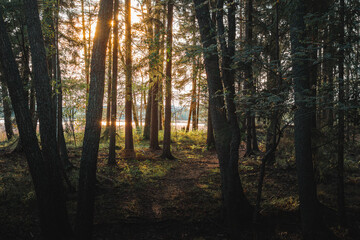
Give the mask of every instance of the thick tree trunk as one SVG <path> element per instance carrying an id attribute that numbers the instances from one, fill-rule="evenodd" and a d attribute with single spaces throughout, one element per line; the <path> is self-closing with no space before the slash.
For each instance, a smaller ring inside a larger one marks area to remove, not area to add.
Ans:
<path id="1" fill-rule="evenodd" d="M 113 0 L 101 0 L 94 40 L 93 47 L 91 65 L 89 99 L 87 108 L 85 132 L 84 136 L 82 154 L 80 168 L 79 182 L 78 201 L 75 228 L 78 239 L 86 240 L 91 239 L 92 231 L 92 227 L 94 212 L 96 173 L 98 152 L 101 129 L 102 108 L 104 92 L 106 46 L 108 41 L 113 7 Z"/>
<path id="2" fill-rule="evenodd" d="M 312 127 L 311 108 L 308 103 L 310 87 L 308 64 L 303 52 L 306 47 L 302 38 L 305 33 L 305 25 L 304 21 L 305 11 L 305 4 L 303 0 L 294 0 L 292 12 L 290 20 L 290 29 L 292 53 L 292 73 L 295 84 L 295 103 L 296 107 L 295 116 L 295 150 L 298 180 L 300 204 L 301 219 L 304 239 L 315 239 L 316 233 L 318 229 L 320 221 L 319 206 L 316 189 L 316 183 L 314 177 L 314 173 L 311 146 L 311 131 Z"/>
<path id="3" fill-rule="evenodd" d="M 4 76 L 1 76 L 2 99 L 3 106 L 4 122 L 5 129 L 6 135 L 8 140 L 11 140 L 14 136 L 13 127 L 12 129 L 11 112 L 11 105 L 10 100 L 8 94 L 8 90 L 5 82 Z"/>
<path id="4" fill-rule="evenodd" d="M 172 37 L 173 14 L 173 7 L 174 5 L 172 0 L 168 1 L 167 22 L 167 27 L 166 50 L 166 68 L 165 91 L 165 118 L 164 131 L 163 150 L 162 157 L 169 159 L 175 159 L 171 153 L 171 108 L 172 88 L 171 84 L 172 78 L 172 41 L 173 35 Z"/>
<path id="5" fill-rule="evenodd" d="M 131 45 L 132 41 L 131 28 L 131 0 L 125 0 L 125 47 L 126 51 L 125 55 L 126 67 L 125 65 L 126 77 L 126 82 L 125 105 L 125 152 L 126 158 L 131 158 L 135 157 L 134 146 L 133 142 L 132 121 L 132 50 Z"/>
<path id="6" fill-rule="evenodd" d="M 218 53 L 216 49 L 210 52 L 208 51 L 204 55 L 204 59 L 210 99 L 210 107 L 211 117 L 214 128 L 216 149 L 219 160 L 222 185 L 223 204 L 226 218 L 232 239 L 239 239 L 240 235 L 239 226 L 241 222 L 251 216 L 251 208 L 249 203 L 244 194 L 238 170 L 239 149 L 240 139 L 240 130 L 238 126 L 237 121 L 233 96 L 234 92 L 233 85 L 233 78 L 229 78 L 223 77 L 223 83 L 229 93 L 226 101 L 228 111 L 226 114 L 224 99 L 219 93 L 224 91 L 220 74 Z M 200 30 L 202 44 L 204 49 L 208 49 L 209 47 L 216 46 L 216 40 L 214 24 L 211 19 L 208 4 L 203 0 L 194 0 L 196 15 Z M 231 42 L 233 31 L 229 30 L 229 43 Z"/>
<path id="7" fill-rule="evenodd" d="M 118 63 L 118 41 L 119 43 L 118 34 L 118 27 L 119 23 L 118 19 L 119 7 L 119 0 L 114 0 L 114 4 L 113 25 L 113 35 L 114 39 L 113 48 L 113 62 L 111 90 L 111 124 L 109 130 L 109 136 L 110 140 L 109 145 L 109 152 L 108 165 L 116 165 L 116 150 L 115 152 L 116 144 L 116 125 L 117 103 L 117 85 Z M 111 49 L 111 44 L 108 48 Z M 111 35 L 110 38 L 111 40 Z"/>

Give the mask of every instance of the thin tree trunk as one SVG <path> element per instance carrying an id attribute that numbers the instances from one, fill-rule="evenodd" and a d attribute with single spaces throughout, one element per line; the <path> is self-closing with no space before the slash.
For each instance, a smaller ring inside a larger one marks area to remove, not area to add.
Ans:
<path id="1" fill-rule="evenodd" d="M 81 8 L 82 26 L 82 31 L 83 37 L 82 41 L 84 48 L 85 69 L 86 88 L 86 99 L 88 99 L 89 85 L 89 61 L 87 45 L 86 36 L 85 19 L 84 0 L 81 0 Z"/>
<path id="2" fill-rule="evenodd" d="M 192 130 L 195 131 L 197 130 L 197 126 L 196 122 L 197 116 L 197 100 L 196 91 L 197 87 L 196 76 L 193 81 L 193 85 L 192 94 L 191 99 L 192 97 L 191 104 L 193 105 L 192 108 Z M 197 74 L 196 75 L 197 77 Z"/>
<path id="3" fill-rule="evenodd" d="M 2 76 L 1 82 L 2 94 L 3 109 L 4 119 L 4 123 L 6 135 L 8 140 L 11 140 L 14 136 L 13 127 L 12 129 L 11 112 L 11 105 L 10 100 L 8 94 L 8 90 L 6 85 L 4 81 L 5 81 L 4 77 Z"/>
<path id="4" fill-rule="evenodd" d="M 55 72 L 55 76 L 57 88 L 56 94 L 57 96 L 57 126 L 58 146 L 59 152 L 64 168 L 67 169 L 73 167 L 72 163 L 69 160 L 65 139 L 63 125 L 63 108 L 62 87 L 61 70 L 60 66 L 59 45 L 59 38 L 58 40 L 59 34 L 58 26 L 59 10 L 59 4 L 60 3 L 56 2 L 56 7 L 54 15 L 55 17 L 55 42 L 56 58 L 55 67 L 56 65 Z M 68 179 L 64 171 L 63 173 L 65 179 L 68 180 Z"/>
<path id="5" fill-rule="evenodd" d="M 189 111 L 188 119 L 186 128 L 186 132 L 189 132 L 190 128 L 191 118 L 193 111 L 193 107 L 192 98 L 191 101 Z"/>
<path id="6" fill-rule="evenodd" d="M 126 78 L 125 109 L 125 152 L 126 158 L 131 158 L 135 157 L 134 146 L 133 142 L 132 121 L 132 50 L 131 43 L 132 45 L 131 24 L 131 0 L 125 0 L 125 50 L 126 48 L 125 58 L 126 64 L 125 68 L 126 74 Z"/>
<path id="7" fill-rule="evenodd" d="M 342 224 L 346 224 L 345 200 L 344 193 L 344 108 L 345 104 L 344 87 L 344 61 L 345 55 L 344 48 L 345 34 L 344 30 L 345 24 L 345 5 L 344 0 L 340 0 L 340 9 L 339 7 L 340 15 L 339 13 L 340 21 L 340 34 L 339 45 L 340 47 L 338 60 L 339 62 L 339 79 L 338 77 L 339 90 L 338 118 L 338 154 L 337 158 L 338 162 L 337 164 L 338 172 L 337 195 L 338 212 L 340 221 Z"/>
<path id="8" fill-rule="evenodd" d="M 326 73 L 327 78 L 328 82 L 328 93 L 327 100 L 328 98 L 327 124 L 331 127 L 333 126 L 334 122 L 334 72 L 336 64 L 334 59 L 336 50 L 333 44 L 336 40 L 333 35 L 332 32 L 337 30 L 330 24 L 329 26 L 328 43 L 329 52 L 328 67 Z M 334 15 L 333 17 L 330 13 L 329 22 L 334 22 L 335 20 Z"/>
<path id="9" fill-rule="evenodd" d="M 152 9 L 152 5 L 151 0 L 146 0 L 147 16 L 147 21 L 148 23 L 146 28 L 147 32 L 148 51 L 149 53 L 149 82 L 148 99 L 146 107 L 145 120 L 144 132 L 143 136 L 145 140 L 149 140 L 150 138 L 150 132 L 152 108 L 152 100 L 153 76 L 152 76 L 154 69 L 154 60 L 153 60 L 151 55 L 153 54 L 153 30 Z"/>
<path id="10" fill-rule="evenodd" d="M 166 68 L 165 91 L 165 118 L 164 131 L 163 150 L 162 157 L 169 159 L 175 159 L 174 158 L 171 152 L 171 108 L 172 88 L 171 84 L 172 78 L 172 44 L 173 38 L 172 34 L 173 16 L 173 7 L 174 5 L 172 0 L 168 1 L 167 18 L 167 27 L 166 50 Z"/>
<path id="11" fill-rule="evenodd" d="M 283 90 L 282 83 L 281 69 L 280 52 L 280 48 L 279 25 L 279 2 L 276 2 L 275 8 L 274 27 L 274 38 L 273 42 L 275 46 L 275 49 L 271 48 L 270 57 L 270 65 L 272 66 L 275 61 L 276 70 L 269 73 L 269 80 L 267 86 L 269 91 L 276 95 L 278 95 Z M 270 151 L 275 144 L 277 137 L 277 132 L 280 125 L 281 119 L 280 110 L 279 112 L 279 107 L 275 105 L 275 109 L 272 109 L 270 117 L 270 124 L 267 130 L 266 143 L 266 152 L 269 153 L 267 158 L 268 158 L 267 162 L 274 163 L 275 161 L 275 155 L 276 151 Z"/>
<path id="12" fill-rule="evenodd" d="M 260 151 L 258 145 L 256 130 L 256 117 L 254 116 L 252 116 L 251 121 L 252 121 L 251 125 L 252 137 L 252 147 L 253 151 L 258 152 Z"/>
<path id="13" fill-rule="evenodd" d="M 112 82 L 113 84 L 112 77 L 112 57 L 113 53 L 115 56 L 115 52 L 112 53 L 112 44 L 111 29 L 110 31 L 110 35 L 108 45 L 108 71 L 107 76 L 108 74 L 107 98 L 107 102 L 106 121 L 106 129 L 109 131 L 111 124 L 112 124 L 111 119 L 112 115 L 111 117 L 112 90 Z M 107 134 L 109 133 L 104 133 Z"/>
<path id="14" fill-rule="evenodd" d="M 210 105 L 208 108 L 208 116 L 207 133 L 207 141 L 206 139 L 207 150 L 211 150 L 214 149 L 215 145 L 214 135 L 213 132 L 213 128 L 211 118 L 210 109 Z"/>
<path id="15" fill-rule="evenodd" d="M 139 119 L 137 114 L 136 103 L 136 97 L 134 89 L 133 92 L 133 96 L 132 109 L 133 117 L 136 129 L 139 129 L 140 125 L 139 127 Z M 141 119 L 140 120 L 141 122 Z"/>
<path id="16" fill-rule="evenodd" d="M 197 101 L 196 112 L 197 112 L 195 121 L 196 129 L 198 129 L 199 122 L 200 104 L 200 94 L 201 96 L 200 87 L 201 71 L 198 70 L 199 73 L 198 76 L 197 93 Z M 199 68 L 199 63 L 198 66 Z"/>
<path id="17" fill-rule="evenodd" d="M 113 0 L 101 0 L 94 40 L 92 55 L 90 79 L 89 98 L 86 116 L 86 122 L 80 167 L 78 197 L 77 212 L 75 224 L 75 229 L 78 239 L 85 240 L 91 239 L 94 213 L 95 189 L 96 177 L 97 161 L 101 128 L 102 108 L 104 92 L 106 46 L 108 41 L 113 7 Z"/>
<path id="18" fill-rule="evenodd" d="M 143 105 L 144 107 L 143 101 L 146 99 L 145 94 L 146 96 L 145 91 L 142 90 L 143 84 L 144 86 L 143 79 L 143 75 L 141 72 L 141 81 L 140 98 L 140 107 L 139 116 L 140 126 L 142 130 L 143 124 Z"/>
<path id="19" fill-rule="evenodd" d="M 252 0 L 246 0 L 245 14 L 247 19 L 245 30 L 245 37 L 246 45 L 247 49 L 251 51 L 252 39 L 252 22 L 253 16 L 252 18 L 253 5 Z M 253 124 L 252 119 L 251 106 L 247 105 L 246 106 L 246 126 L 247 131 L 246 150 L 245 156 L 247 156 L 252 155 L 254 150 L 252 144 L 252 140 L 254 136 L 252 134 L 252 122 Z M 252 65 L 252 61 L 251 59 L 247 59 L 245 71 L 245 82 L 244 84 L 245 94 L 250 96 L 251 99 L 251 97 L 253 93 L 254 84 Z M 252 102 L 252 99 L 249 101 Z"/>
<path id="20" fill-rule="evenodd" d="M 116 165 L 116 150 L 115 152 L 116 144 L 116 126 L 117 104 L 117 86 L 118 64 L 118 41 L 119 43 L 118 34 L 118 27 L 119 23 L 118 19 L 119 7 L 119 0 L 114 0 L 113 29 L 113 35 L 114 39 L 113 48 L 113 67 L 112 71 L 113 77 L 112 75 L 111 92 L 111 124 L 109 130 L 109 135 L 110 139 L 109 146 L 109 152 L 108 165 Z M 111 46 L 109 43 L 109 52 L 111 48 Z M 111 35 L 110 38 L 111 40 Z"/>
<path id="21" fill-rule="evenodd" d="M 151 87 L 148 92 L 148 100 L 146 105 L 145 114 L 144 132 L 143 135 L 144 140 L 149 140 L 150 138 L 150 133 L 151 115 Z M 146 99 L 146 96 L 145 97 Z"/>
<path id="22" fill-rule="evenodd" d="M 150 150 L 160 150 L 159 144 L 158 137 L 158 121 L 159 121 L 158 117 L 159 95 L 159 83 L 161 76 L 159 73 L 160 67 L 159 69 L 160 53 L 159 55 L 160 47 L 160 25 L 159 20 L 160 22 L 160 0 L 156 0 L 155 15 L 156 23 L 155 21 L 154 38 L 154 48 L 153 50 L 155 62 L 154 69 L 152 72 L 152 79 L 153 79 L 151 91 L 151 113 L 150 136 Z"/>

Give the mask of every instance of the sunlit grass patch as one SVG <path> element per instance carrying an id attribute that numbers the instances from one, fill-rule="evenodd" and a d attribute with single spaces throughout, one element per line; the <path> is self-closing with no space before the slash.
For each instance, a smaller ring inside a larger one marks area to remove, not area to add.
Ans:
<path id="1" fill-rule="evenodd" d="M 289 197 L 277 198 L 273 198 L 269 200 L 264 202 L 264 205 L 268 205 L 266 206 L 269 207 L 271 206 L 271 208 L 280 209 L 283 211 L 288 211 L 288 212 L 297 210 L 299 207 L 299 201 L 298 196 L 287 196 Z"/>
<path id="2" fill-rule="evenodd" d="M 199 150 L 203 151 L 205 150 L 206 136 L 206 132 L 202 130 L 198 130 L 196 131 L 188 131 L 190 132 L 182 131 L 178 131 L 173 134 L 173 140 L 177 149 L 182 149 Z"/>

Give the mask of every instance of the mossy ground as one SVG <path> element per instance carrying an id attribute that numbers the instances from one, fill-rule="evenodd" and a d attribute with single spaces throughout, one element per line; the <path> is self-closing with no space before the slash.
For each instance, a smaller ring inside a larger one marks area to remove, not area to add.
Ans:
<path id="1" fill-rule="evenodd" d="M 117 164 L 115 168 L 107 165 L 108 150 L 106 141 L 101 143 L 98 161 L 97 187 L 94 226 L 94 239 L 223 239 L 227 239 L 226 230 L 222 222 L 221 209 L 220 174 L 216 153 L 207 151 L 205 144 L 206 133 L 200 131 L 187 133 L 179 131 L 173 134 L 173 152 L 178 160 L 166 160 L 159 158 L 161 151 L 152 152 L 147 149 L 148 142 L 141 140 L 140 134 L 135 133 L 136 159 L 122 159 L 121 143 L 117 151 Z M 296 172 L 291 141 L 285 138 L 279 148 L 277 164 L 267 166 L 261 208 L 261 218 L 258 226 L 244 228 L 244 239 L 253 239 L 253 231 L 258 232 L 259 239 L 300 239 L 299 212 Z M 35 196 L 24 155 L 16 153 L 9 154 L 3 153 L 0 157 L 0 239 L 39 239 L 39 232 Z M 336 180 L 330 172 L 324 181 L 319 181 L 318 194 L 320 200 L 327 208 L 324 219 L 327 227 L 337 239 L 358 239 L 357 230 L 360 225 L 360 176 L 359 163 L 353 159 L 349 159 L 346 175 L 346 199 L 350 228 L 339 227 L 336 216 Z M 255 202 L 261 155 L 243 159 L 244 147 L 242 146 L 239 168 L 246 194 L 251 202 Z M 69 139 L 69 157 L 75 168 L 68 171 L 72 184 L 76 186 L 82 148 Z M 68 207 L 70 219 L 73 223 L 76 209 L 76 193 L 68 193 Z M 77 144 L 81 142 L 81 134 L 78 134 Z M 121 133 L 117 142 L 123 143 Z"/>

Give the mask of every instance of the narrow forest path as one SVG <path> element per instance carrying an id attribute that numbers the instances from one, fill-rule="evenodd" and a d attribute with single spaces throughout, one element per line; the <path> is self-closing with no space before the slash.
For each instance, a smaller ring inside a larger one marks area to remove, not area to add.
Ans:
<path id="1" fill-rule="evenodd" d="M 115 239 L 119 238 L 126 239 L 198 239 L 224 239 L 224 229 L 215 221 L 220 213 L 220 181 L 218 171 L 218 161 L 214 152 L 189 153 L 185 152 L 177 156 L 177 160 L 164 160 L 157 157 L 162 152 L 149 152 L 145 151 L 142 155 L 147 156 L 146 160 L 119 160 L 119 167 L 111 170 L 107 169 L 106 175 L 112 179 L 102 179 L 100 172 L 99 183 L 99 188 L 95 213 L 95 227 L 98 239 Z M 106 155 L 100 154 L 100 166 L 104 160 Z M 155 171 L 149 174 L 146 168 L 150 168 Z M 121 177 L 127 180 L 121 182 Z"/>

